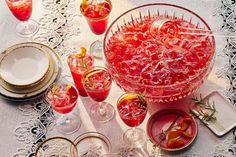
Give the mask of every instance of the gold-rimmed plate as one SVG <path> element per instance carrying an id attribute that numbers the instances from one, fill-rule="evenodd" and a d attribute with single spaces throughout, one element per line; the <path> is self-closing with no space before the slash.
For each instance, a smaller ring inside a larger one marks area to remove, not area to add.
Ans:
<path id="1" fill-rule="evenodd" d="M 53 74 L 48 81 L 42 81 L 44 82 L 42 86 L 37 90 L 32 92 L 24 93 L 16 93 L 5 89 L 1 83 L 0 81 L 0 91 L 1 95 L 8 99 L 15 101 L 23 101 L 29 99 L 38 95 L 45 91 L 60 75 L 61 67 L 61 62 L 60 58 L 56 52 L 51 48 L 48 46 L 41 43 L 31 42 L 24 42 L 26 43 L 22 43 L 14 45 L 10 47 L 6 50 L 3 53 L 10 50 L 20 46 L 27 46 L 36 47 L 44 50 L 49 56 L 55 64 L 53 70 Z"/>
<path id="2" fill-rule="evenodd" d="M 0 75 L 3 80 L 9 84 L 16 86 L 25 86 L 36 83 L 38 81 L 47 73 L 49 66 L 49 58 L 47 54 L 43 49 L 33 46 L 28 45 L 22 46 L 23 45 L 18 45 L 13 48 L 6 51 L 5 52 L 4 56 L 1 58 L 0 63 Z"/>
<path id="3" fill-rule="evenodd" d="M 46 83 L 47 82 L 50 80 L 53 75 L 55 67 L 55 61 L 51 59 L 51 56 L 50 58 L 50 63 L 49 68 L 46 74 L 38 81 L 36 83 L 25 86 L 16 86 L 9 84 L 3 80 L 1 79 L 0 78 L 0 83 L 2 86 L 2 87 L 11 92 L 14 93 L 20 94 L 31 93 L 41 89 Z"/>

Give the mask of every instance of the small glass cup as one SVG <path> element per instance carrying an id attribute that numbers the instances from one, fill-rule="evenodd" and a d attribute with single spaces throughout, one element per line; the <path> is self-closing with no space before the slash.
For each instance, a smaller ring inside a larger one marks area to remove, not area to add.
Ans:
<path id="1" fill-rule="evenodd" d="M 45 94 L 45 98 L 46 100 L 51 106 L 54 111 L 59 114 L 59 118 L 57 119 L 56 128 L 61 132 L 66 134 L 70 134 L 73 133 L 79 129 L 81 125 L 81 121 L 79 117 L 69 113 L 73 110 L 77 103 L 78 95 L 78 93 L 75 86 L 71 83 L 65 80 L 61 80 L 51 85 L 47 90 Z"/>
<path id="2" fill-rule="evenodd" d="M 94 59 L 93 56 L 89 55 L 87 55 L 81 56 L 80 53 L 71 53 L 68 57 L 67 62 L 69 66 L 73 79 L 78 91 L 80 96 L 86 97 L 88 96 L 83 86 L 82 81 L 82 76 L 86 70 L 91 69 L 94 63 Z"/>
<path id="3" fill-rule="evenodd" d="M 67 139 L 63 137 L 54 137 L 46 140 L 44 142 L 40 144 L 36 150 L 35 157 L 50 157 L 57 156 L 74 157 L 78 157 L 78 154 L 77 149 L 74 143 L 68 139 Z"/>
<path id="4" fill-rule="evenodd" d="M 145 132 L 141 129 L 136 127 L 138 126 L 144 121 L 147 111 L 147 103 L 142 96 L 136 93 L 129 92 L 131 93 L 126 93 L 120 96 L 117 103 L 117 108 L 120 116 L 124 123 L 130 127 L 132 127 L 126 131 L 123 135 L 123 139 L 126 144 L 132 147 L 143 146 L 146 141 L 146 139 Z"/>
<path id="5" fill-rule="evenodd" d="M 12 13 L 20 22 L 21 23 L 18 23 L 16 27 L 16 31 L 18 34 L 19 35 L 23 37 L 29 37 L 35 34 L 39 30 L 39 26 L 38 23 L 33 20 L 30 20 L 30 19 L 32 12 L 32 0 L 5 0 L 9 8 Z"/>
<path id="6" fill-rule="evenodd" d="M 78 136 L 74 141 L 74 142 L 76 146 L 78 151 L 78 155 L 81 157 L 96 157 L 100 156 L 99 157 L 104 154 L 108 154 L 111 153 L 112 148 L 110 140 L 104 135 L 98 132 L 87 132 Z"/>
<path id="7" fill-rule="evenodd" d="M 80 8 L 82 14 L 86 19 L 91 31 L 95 34 L 97 35 L 101 35 L 102 34 L 106 31 L 108 22 L 109 15 L 112 9 L 112 4 L 110 0 L 98 0 L 96 1 L 86 1 L 84 4 L 84 1 L 81 3 Z M 99 40 L 97 40 L 93 42 L 90 47 L 90 53 L 96 57 L 97 58 L 102 58 L 102 42 Z"/>
<path id="8" fill-rule="evenodd" d="M 111 76 L 106 68 L 98 66 L 95 66 L 84 73 L 82 81 L 85 89 L 87 93 L 93 100 L 97 102 L 98 103 L 93 104 L 90 110 L 92 118 L 100 122 L 106 122 L 110 120 L 114 117 L 115 112 L 114 107 L 110 104 L 104 101 L 107 97 L 109 94 L 112 83 L 112 79 Z"/>

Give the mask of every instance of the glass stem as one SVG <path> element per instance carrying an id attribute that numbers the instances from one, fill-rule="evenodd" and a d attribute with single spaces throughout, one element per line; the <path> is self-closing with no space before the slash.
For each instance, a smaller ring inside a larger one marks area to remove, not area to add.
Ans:
<path id="1" fill-rule="evenodd" d="M 63 117 L 65 118 L 65 123 L 70 123 L 71 121 L 67 116 Z"/>
<path id="2" fill-rule="evenodd" d="M 106 111 L 102 102 L 98 102 L 99 104 L 99 114 L 103 116 L 104 114 L 105 116 Z"/>
<path id="3" fill-rule="evenodd" d="M 58 113 L 57 111 L 56 113 L 56 120 L 59 120 L 60 118 L 60 123 L 61 125 L 70 123 L 71 121 L 69 117 L 67 115 Z"/>
<path id="4" fill-rule="evenodd" d="M 130 136 L 135 137 L 136 131 L 136 127 L 132 127 L 132 135 Z"/>
<path id="5" fill-rule="evenodd" d="M 102 59 L 102 57 L 103 49 L 101 40 L 97 40 L 93 42 L 90 47 L 90 52 L 95 58 Z"/>
<path id="6" fill-rule="evenodd" d="M 94 42 L 97 42 L 99 47 L 102 48 L 103 44 L 102 46 L 102 41 L 99 39 L 98 39 Z"/>
<path id="7" fill-rule="evenodd" d="M 29 26 L 28 21 L 22 21 L 22 25 L 23 25 L 25 30 L 29 30 Z"/>

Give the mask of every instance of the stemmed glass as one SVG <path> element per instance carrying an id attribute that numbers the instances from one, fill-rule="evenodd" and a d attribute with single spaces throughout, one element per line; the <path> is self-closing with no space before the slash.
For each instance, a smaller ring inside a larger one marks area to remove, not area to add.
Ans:
<path id="1" fill-rule="evenodd" d="M 71 72 L 71 74 L 80 96 L 86 97 L 88 96 L 83 86 L 82 81 L 82 77 L 86 70 L 91 69 L 94 63 L 94 59 L 93 56 L 86 54 L 86 49 L 82 47 L 80 53 L 73 53 L 69 54 L 68 59 L 67 57 L 67 62 Z"/>
<path id="2" fill-rule="evenodd" d="M 39 30 L 39 26 L 38 23 L 33 20 L 29 20 L 31 16 L 32 12 L 32 0 L 5 0 L 10 10 L 15 17 L 19 20 L 20 20 L 20 24 L 19 22 L 16 26 L 16 31 L 20 36 L 25 37 L 29 37 L 33 35 Z"/>
<path id="3" fill-rule="evenodd" d="M 85 72 L 82 79 L 83 84 L 85 89 L 87 93 L 96 103 L 92 105 L 91 109 L 90 110 L 92 118 L 100 122 L 106 122 L 112 119 L 114 115 L 115 112 L 113 106 L 110 104 L 104 101 L 107 97 L 110 91 L 111 86 L 112 82 L 111 76 L 105 67 L 95 66 L 94 67 Z"/>
<path id="4" fill-rule="evenodd" d="M 129 92 L 131 93 L 126 93 L 120 96 L 117 103 L 117 108 L 120 116 L 124 123 L 130 127 L 133 127 L 129 129 L 123 134 L 123 139 L 126 144 L 133 147 L 140 146 L 144 146 L 142 145 L 146 142 L 146 138 L 145 133 L 142 129 L 136 127 L 138 126 L 144 121 L 147 111 L 147 103 L 143 98 L 142 96 L 136 93 L 135 93 Z"/>
<path id="5" fill-rule="evenodd" d="M 59 118 L 57 119 L 56 128 L 61 132 L 66 134 L 70 134 L 76 131 L 80 128 L 81 124 L 81 121 L 79 117 L 72 114 L 69 114 L 74 108 L 76 106 L 78 97 L 78 93 L 75 86 L 71 83 L 65 80 L 59 80 L 59 81 L 51 85 L 47 90 L 45 94 L 45 98 L 46 100 L 51 106 L 54 111 L 59 114 Z"/>
<path id="6" fill-rule="evenodd" d="M 112 8 L 112 4 L 110 0 L 83 0 L 80 6 L 80 9 L 82 14 L 86 19 L 89 26 L 91 30 L 94 34 L 99 35 L 103 34 L 106 30 L 109 16 L 110 13 Z M 98 58 L 102 58 L 102 42 L 99 40 L 97 40 L 91 44 L 90 49 L 90 53 L 94 55 L 94 56 Z"/>

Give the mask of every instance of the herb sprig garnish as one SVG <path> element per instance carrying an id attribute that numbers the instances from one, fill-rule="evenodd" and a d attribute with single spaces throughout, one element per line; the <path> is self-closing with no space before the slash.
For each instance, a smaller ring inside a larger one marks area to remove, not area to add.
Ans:
<path id="1" fill-rule="evenodd" d="M 89 78 L 89 75 L 87 79 L 86 77 L 86 88 L 92 91 L 93 89 L 94 91 L 96 87 L 94 82 Z"/>
<path id="2" fill-rule="evenodd" d="M 51 91 L 52 98 L 55 98 L 53 97 L 57 94 L 56 93 L 59 89 L 59 87 L 55 84 L 53 84 Z"/>
<path id="3" fill-rule="evenodd" d="M 145 99 L 144 100 L 144 95 L 137 93 L 138 101 L 140 101 L 140 108 L 141 108 L 145 110 L 147 107 L 147 103 Z"/>
<path id="4" fill-rule="evenodd" d="M 209 99 L 204 100 L 202 97 L 201 93 L 200 95 L 200 99 L 199 99 L 196 97 L 191 98 L 191 99 L 194 104 L 194 105 L 198 105 L 195 107 L 198 107 L 196 111 L 199 113 L 198 117 L 200 117 L 203 121 L 208 122 L 212 122 L 216 121 L 217 118 L 216 117 L 217 110 L 216 109 L 214 101 L 211 104 L 209 100 Z"/>

